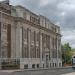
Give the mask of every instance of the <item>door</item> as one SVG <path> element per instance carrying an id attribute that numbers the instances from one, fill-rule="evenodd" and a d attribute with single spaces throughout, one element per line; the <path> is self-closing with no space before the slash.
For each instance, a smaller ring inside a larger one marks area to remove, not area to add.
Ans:
<path id="1" fill-rule="evenodd" d="M 46 55 L 46 68 L 48 68 L 48 67 L 49 55 Z"/>

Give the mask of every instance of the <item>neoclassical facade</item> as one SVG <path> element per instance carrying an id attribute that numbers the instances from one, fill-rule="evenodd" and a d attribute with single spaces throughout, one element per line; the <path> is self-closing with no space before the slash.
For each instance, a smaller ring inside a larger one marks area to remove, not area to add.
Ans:
<path id="1" fill-rule="evenodd" d="M 1 65 L 0 67 L 5 69 L 6 68 L 10 65 L 13 69 L 15 64 L 15 68 L 25 69 L 40 68 L 51 68 L 62 67 L 62 60 L 61 56 L 62 58 L 61 47 L 61 40 L 60 27 L 51 23 L 49 19 L 44 16 L 40 15 L 37 15 L 29 10 L 23 7 L 18 5 L 19 6 L 14 6 L 4 3 L 0 3 L 0 65 Z"/>

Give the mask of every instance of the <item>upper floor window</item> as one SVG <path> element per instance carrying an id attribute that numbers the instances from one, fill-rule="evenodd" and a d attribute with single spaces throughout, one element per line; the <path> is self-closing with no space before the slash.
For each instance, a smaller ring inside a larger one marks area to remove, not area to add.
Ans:
<path id="1" fill-rule="evenodd" d="M 30 35 L 31 33 L 31 41 L 34 41 L 34 36 L 35 38 L 34 33 L 34 31 L 31 31 Z"/>
<path id="2" fill-rule="evenodd" d="M 52 26 L 52 28 L 51 26 L 52 31 L 56 32 L 56 28 Z"/>
<path id="3" fill-rule="evenodd" d="M 26 13 L 23 14 L 24 18 L 25 20 L 26 18 Z"/>
<path id="4" fill-rule="evenodd" d="M 34 17 L 30 16 L 30 21 L 37 24 L 40 24 L 40 20 Z"/>
<path id="5" fill-rule="evenodd" d="M 27 29 L 23 29 L 23 33 L 24 39 L 27 39 Z"/>
<path id="6" fill-rule="evenodd" d="M 7 24 L 3 24 L 3 29 L 7 30 L 5 29 L 7 29 Z"/>
<path id="7" fill-rule="evenodd" d="M 40 33 L 38 33 L 40 32 L 36 33 L 36 38 L 39 43 L 40 37 Z"/>

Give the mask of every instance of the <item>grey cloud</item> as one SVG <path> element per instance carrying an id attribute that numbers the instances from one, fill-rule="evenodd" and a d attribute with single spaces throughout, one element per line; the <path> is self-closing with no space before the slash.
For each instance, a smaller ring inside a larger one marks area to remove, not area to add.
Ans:
<path id="1" fill-rule="evenodd" d="M 65 30 L 63 31 L 62 32 L 63 36 L 62 39 L 62 43 L 69 42 L 70 42 L 70 45 L 75 48 L 74 46 L 75 44 L 75 40 L 74 42 L 75 38 L 75 30 Z"/>
<path id="2" fill-rule="evenodd" d="M 21 5 L 31 10 L 32 11 L 38 13 L 35 11 L 38 11 L 38 7 L 39 7 L 40 0 L 10 0 L 10 4 L 17 5 Z"/>

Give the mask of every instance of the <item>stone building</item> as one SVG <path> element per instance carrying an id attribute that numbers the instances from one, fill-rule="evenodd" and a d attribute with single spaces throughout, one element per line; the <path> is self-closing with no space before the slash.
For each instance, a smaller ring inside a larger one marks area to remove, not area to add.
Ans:
<path id="1" fill-rule="evenodd" d="M 1 67 L 0 68 L 4 68 L 4 69 L 8 67 L 14 68 L 14 64 L 16 66 L 15 68 L 25 69 L 38 68 L 49 68 L 62 67 L 61 50 L 61 40 L 60 27 L 55 25 L 52 23 L 51 23 L 49 19 L 44 16 L 40 15 L 37 15 L 29 10 L 23 7 L 18 5 L 19 6 L 14 6 L 4 3 L 0 3 L 0 63 Z"/>

